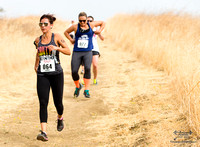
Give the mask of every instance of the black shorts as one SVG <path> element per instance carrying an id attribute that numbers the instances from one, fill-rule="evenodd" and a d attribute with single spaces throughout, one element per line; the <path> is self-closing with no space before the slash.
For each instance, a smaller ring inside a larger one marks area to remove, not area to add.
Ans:
<path id="1" fill-rule="evenodd" d="M 92 51 L 93 57 L 95 55 L 99 55 L 100 58 L 100 53 L 97 51 Z"/>

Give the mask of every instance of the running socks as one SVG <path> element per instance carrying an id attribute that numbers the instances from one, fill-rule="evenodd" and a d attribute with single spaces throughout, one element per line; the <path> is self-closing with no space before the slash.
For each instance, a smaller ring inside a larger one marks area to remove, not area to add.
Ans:
<path id="1" fill-rule="evenodd" d="M 85 85 L 85 89 L 89 89 L 90 83 L 90 79 L 83 78 Z"/>
<path id="2" fill-rule="evenodd" d="M 56 119 L 63 120 L 63 117 L 59 118 Z"/>
<path id="3" fill-rule="evenodd" d="M 81 80 L 82 85 L 85 85 L 84 80 Z"/>
<path id="4" fill-rule="evenodd" d="M 93 84 L 97 85 L 97 79 L 94 79 L 93 82 Z"/>
<path id="5" fill-rule="evenodd" d="M 79 88 L 80 84 L 79 86 L 79 80 L 75 81 L 74 82 L 76 87 Z"/>
<path id="6" fill-rule="evenodd" d="M 83 85 L 82 87 L 82 84 L 79 83 L 79 88 L 76 87 L 74 94 L 74 97 L 78 97 L 81 89 L 82 89 Z"/>

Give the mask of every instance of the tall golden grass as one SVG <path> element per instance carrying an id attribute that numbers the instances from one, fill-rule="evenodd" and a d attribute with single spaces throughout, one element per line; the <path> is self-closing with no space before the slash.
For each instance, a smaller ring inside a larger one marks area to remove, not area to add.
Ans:
<path id="1" fill-rule="evenodd" d="M 0 67 L 1 73 L 0 71 L 1 80 L 10 78 L 10 76 L 12 76 L 19 72 L 22 72 L 27 69 L 32 70 L 34 73 L 34 64 L 36 52 L 35 45 L 34 47 L 33 43 L 36 37 L 38 37 L 42 34 L 38 25 L 40 17 L 34 16 L 24 16 L 26 17 L 12 18 L 4 18 L 0 19 L 0 33 L 1 35 L 0 40 L 0 44 L 1 58 Z M 51 32 L 60 33 L 62 36 L 64 31 L 68 26 L 70 22 L 66 22 L 59 20 L 57 20 L 54 25 L 56 25 L 55 26 Z"/>
<path id="2" fill-rule="evenodd" d="M 0 22 L 0 27 L 1 25 L 0 32 L 1 36 L 0 41 L 1 59 L 1 70 L 1 77 L 5 77 L 11 73 L 21 70 L 26 69 L 27 65 L 31 62 L 32 62 L 34 50 L 33 51 L 33 46 L 32 44 L 34 39 L 33 36 L 37 35 L 37 30 L 35 26 L 36 18 L 32 17 L 20 17 L 22 18 L 12 19 L 1 19 Z"/>
<path id="3" fill-rule="evenodd" d="M 200 68 L 199 64 L 200 60 L 200 18 L 190 16 L 185 14 L 177 15 L 170 13 L 165 13 L 167 14 L 153 15 L 140 14 L 134 15 L 117 15 L 109 20 L 107 21 L 106 31 L 117 49 L 121 49 L 127 52 L 132 53 L 139 59 L 146 64 L 154 66 L 156 69 L 167 72 L 173 79 L 172 85 L 175 93 L 178 98 L 173 101 L 176 101 L 178 106 L 183 114 L 187 117 L 188 123 L 193 131 L 200 135 L 200 125 L 199 127 L 200 119 L 200 91 L 199 87 L 200 75 Z"/>
<path id="4" fill-rule="evenodd" d="M 199 84 L 200 78 L 199 72 L 200 72 L 199 64 L 200 58 L 200 47 L 199 43 L 200 37 L 200 19 L 186 15 L 176 15 L 169 13 L 168 14 L 154 15 L 139 14 L 135 15 L 117 15 L 108 21 L 106 26 L 105 35 L 111 39 L 116 48 L 123 49 L 120 51 L 125 51 L 131 53 L 146 64 L 153 66 L 159 70 L 167 72 L 174 79 L 172 84 L 177 97 L 176 102 L 183 114 L 187 116 L 188 123 L 195 132 L 199 135 L 200 133 L 199 127 L 200 117 L 200 94 Z M 22 17 L 14 19 L 8 19 L 6 18 L 0 19 L 0 49 L 1 53 L 0 72 L 1 79 L 6 79 L 10 75 L 18 72 L 22 72 L 28 68 L 33 71 L 36 50 L 33 44 L 35 38 L 41 35 L 41 32 L 38 26 L 39 17 L 31 16 L 26 17 Z M 57 20 L 54 26 L 53 32 L 60 33 L 62 36 L 64 31 L 70 23 L 59 20 Z"/>

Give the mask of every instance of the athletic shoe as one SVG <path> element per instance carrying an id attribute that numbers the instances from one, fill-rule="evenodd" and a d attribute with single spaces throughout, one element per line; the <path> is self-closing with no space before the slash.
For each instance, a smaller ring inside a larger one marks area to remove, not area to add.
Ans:
<path id="1" fill-rule="evenodd" d="M 41 134 L 38 134 L 37 139 L 38 140 L 44 141 L 48 141 L 48 138 L 46 133 L 41 130 L 40 129 Z"/>
<path id="2" fill-rule="evenodd" d="M 87 98 L 90 98 L 89 90 L 85 90 L 84 92 L 84 96 Z"/>
<path id="3" fill-rule="evenodd" d="M 84 70 L 81 70 L 81 74 L 84 74 Z"/>
<path id="4" fill-rule="evenodd" d="M 97 83 L 97 79 L 94 79 L 93 82 L 94 86 L 95 85 L 99 84 Z"/>
<path id="5" fill-rule="evenodd" d="M 74 93 L 74 97 L 78 97 L 81 89 L 83 87 L 81 83 L 78 84 L 80 85 L 78 89 L 77 86 Z"/>
<path id="6" fill-rule="evenodd" d="M 63 118 L 60 120 L 61 119 L 57 119 L 57 129 L 58 131 L 62 131 L 64 127 Z"/>

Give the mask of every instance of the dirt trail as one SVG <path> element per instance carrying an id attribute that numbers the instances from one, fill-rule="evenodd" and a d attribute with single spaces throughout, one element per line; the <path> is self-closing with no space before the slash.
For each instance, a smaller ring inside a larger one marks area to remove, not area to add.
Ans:
<path id="1" fill-rule="evenodd" d="M 83 89 L 78 99 L 72 97 L 74 89 L 74 85 L 70 73 L 70 58 L 67 58 L 67 64 L 63 64 L 65 75 L 64 102 L 64 109 L 65 129 L 61 132 L 57 132 L 56 127 L 56 111 L 51 97 L 49 102 L 48 111 L 49 115 L 48 120 L 48 132 L 49 142 L 36 141 L 36 137 L 40 130 L 39 119 L 39 105 L 36 93 L 35 84 L 35 75 L 32 69 L 28 69 L 23 75 L 23 82 L 18 82 L 21 76 L 12 81 L 10 85 L 4 85 L 0 92 L 0 105 L 2 106 L 0 110 L 1 114 L 0 119 L 0 146 L 30 146 L 34 147 L 41 146 L 117 146 L 169 146 L 180 145 L 189 146 L 189 144 L 175 144 L 170 142 L 176 137 L 173 133 L 176 130 L 189 131 L 184 117 L 179 113 L 173 100 L 175 97 L 170 87 L 171 79 L 161 71 L 157 71 L 150 67 L 145 66 L 130 54 L 125 52 L 121 52 L 114 49 L 110 44 L 109 39 L 100 45 L 102 55 L 99 64 L 99 72 L 98 85 L 91 85 L 91 98 L 87 99 L 83 97 Z M 196 143 L 191 145 L 198 145 Z"/>

